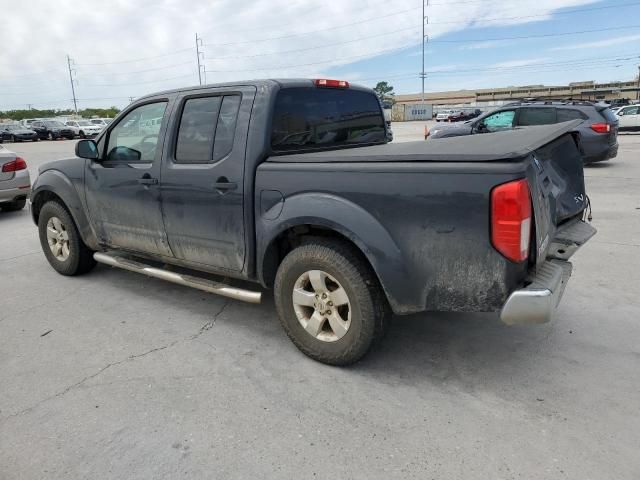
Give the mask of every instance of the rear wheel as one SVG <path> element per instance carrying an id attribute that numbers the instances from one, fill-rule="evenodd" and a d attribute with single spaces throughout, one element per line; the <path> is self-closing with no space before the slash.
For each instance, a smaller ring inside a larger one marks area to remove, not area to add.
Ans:
<path id="1" fill-rule="evenodd" d="M 54 136 L 53 136 L 52 132 L 49 132 L 47 136 L 47 140 L 54 140 Z"/>
<path id="2" fill-rule="evenodd" d="M 281 324 L 292 341 L 303 353 L 320 362 L 332 365 L 348 365 L 361 359 L 382 335 L 390 317 L 390 310 L 379 283 L 369 266 L 354 248 L 341 241 L 317 240 L 296 248 L 285 257 L 277 271 L 274 290 L 275 300 Z"/>
<path id="3" fill-rule="evenodd" d="M 81 132 L 80 130 L 79 135 L 81 139 L 85 139 L 86 137 L 85 133 L 82 130 Z"/>
<path id="4" fill-rule="evenodd" d="M 38 225 L 40 242 L 44 253 L 51 266 L 60 274 L 70 276 L 83 274 L 91 270 L 95 265 L 92 251 L 83 243 L 73 219 L 64 206 L 55 201 L 50 201 L 43 206 L 39 214 Z"/>
<path id="5" fill-rule="evenodd" d="M 21 210 L 25 207 L 26 203 L 26 198 L 22 198 L 24 199 L 15 200 L 11 202 L 8 202 L 0 204 L 0 208 L 4 211 L 17 211 Z"/>
<path id="6" fill-rule="evenodd" d="M 14 135 L 11 135 L 10 140 L 10 142 L 15 143 L 16 141 L 16 139 Z"/>

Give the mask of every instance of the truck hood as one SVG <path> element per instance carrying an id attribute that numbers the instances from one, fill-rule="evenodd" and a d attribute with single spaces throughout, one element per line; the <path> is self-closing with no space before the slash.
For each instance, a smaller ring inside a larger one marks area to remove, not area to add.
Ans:
<path id="1" fill-rule="evenodd" d="M 511 130 L 482 134 L 439 139 L 433 142 L 415 141 L 417 142 L 395 143 L 364 147 L 276 156 L 269 157 L 266 161 L 285 163 L 368 162 L 416 162 L 421 161 L 444 162 L 472 162 L 505 161 L 523 158 L 535 150 L 549 143 L 574 129 L 581 121 L 575 120 L 558 124 L 518 128 Z"/>

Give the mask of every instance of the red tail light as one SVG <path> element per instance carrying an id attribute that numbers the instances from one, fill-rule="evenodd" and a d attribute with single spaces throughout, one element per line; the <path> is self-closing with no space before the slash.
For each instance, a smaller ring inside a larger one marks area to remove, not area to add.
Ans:
<path id="1" fill-rule="evenodd" d="M 611 128 L 610 124 L 604 123 L 596 123 L 591 125 L 591 129 L 596 132 L 599 133 L 609 133 L 611 129 Z"/>
<path id="2" fill-rule="evenodd" d="M 532 209 L 529 188 L 526 179 L 522 179 L 497 186 L 491 191 L 491 237 L 494 248 L 511 261 L 522 262 L 528 258 L 530 238 Z"/>
<path id="3" fill-rule="evenodd" d="M 315 79 L 314 82 L 316 86 L 321 87 L 345 88 L 349 88 L 349 82 L 341 80 L 323 79 Z"/>
<path id="4" fill-rule="evenodd" d="M 2 166 L 2 172 L 5 173 L 9 172 L 13 172 L 26 169 L 27 167 L 26 161 L 20 157 L 17 157 L 15 160 L 7 163 Z"/>

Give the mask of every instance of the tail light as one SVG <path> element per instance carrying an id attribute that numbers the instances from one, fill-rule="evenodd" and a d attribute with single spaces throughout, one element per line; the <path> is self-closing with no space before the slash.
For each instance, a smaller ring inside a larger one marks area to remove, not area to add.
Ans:
<path id="1" fill-rule="evenodd" d="M 493 246 L 504 256 L 508 259 L 515 262 L 522 262 L 528 258 L 530 239 L 532 209 L 529 188 L 526 179 L 522 179 L 497 186 L 491 191 L 491 238 Z"/>
<path id="2" fill-rule="evenodd" d="M 343 80 L 321 79 L 314 80 L 315 86 L 322 87 L 345 88 L 349 88 L 349 83 Z"/>
<path id="3" fill-rule="evenodd" d="M 16 159 L 3 165 L 2 170 L 3 173 L 13 172 L 26 169 L 27 167 L 26 161 L 20 157 L 17 157 Z"/>
<path id="4" fill-rule="evenodd" d="M 599 133 L 609 133 L 611 130 L 611 125 L 606 123 L 596 123 L 591 125 L 591 129 L 596 132 Z"/>

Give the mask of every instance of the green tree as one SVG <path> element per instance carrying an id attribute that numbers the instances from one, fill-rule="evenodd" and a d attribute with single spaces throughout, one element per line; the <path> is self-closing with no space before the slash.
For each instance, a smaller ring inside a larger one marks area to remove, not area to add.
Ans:
<path id="1" fill-rule="evenodd" d="M 58 116 L 66 116 L 74 114 L 73 110 L 67 109 L 54 110 L 52 109 L 21 109 L 19 110 L 0 111 L 0 119 L 21 120 L 27 118 L 46 118 Z M 112 118 L 121 110 L 114 106 L 113 106 L 108 108 L 86 108 L 78 111 L 78 115 L 86 118 L 97 117 Z"/>
<path id="2" fill-rule="evenodd" d="M 393 96 L 395 95 L 394 91 L 394 87 L 385 81 L 382 81 L 377 83 L 373 89 L 382 101 L 393 101 Z"/>

